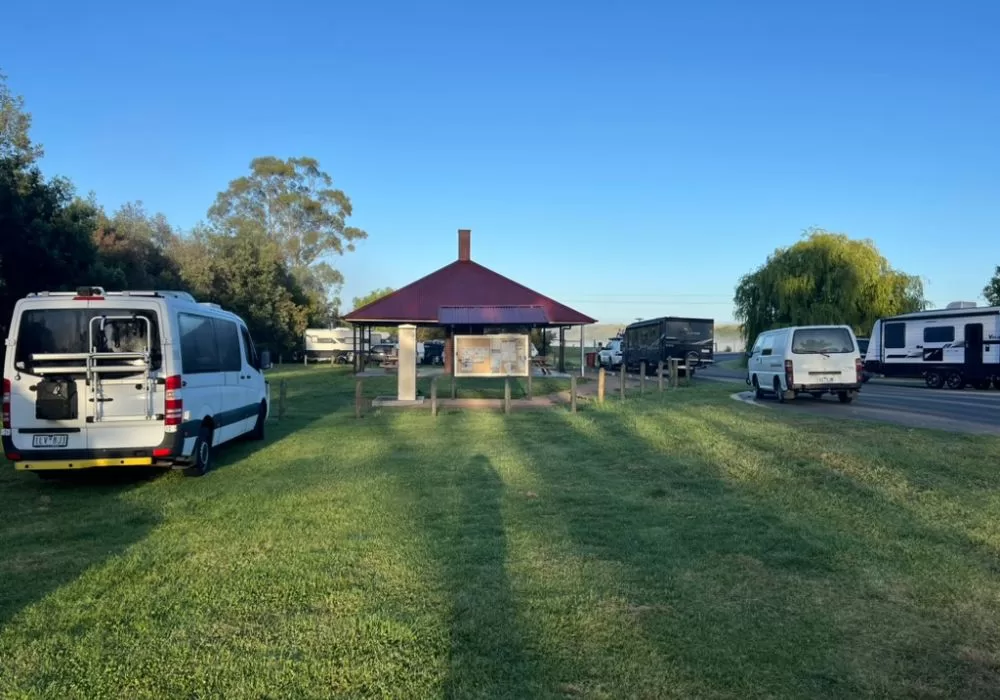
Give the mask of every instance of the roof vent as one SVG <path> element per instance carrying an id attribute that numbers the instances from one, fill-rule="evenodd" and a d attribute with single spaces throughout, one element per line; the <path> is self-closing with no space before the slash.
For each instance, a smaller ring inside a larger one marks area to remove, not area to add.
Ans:
<path id="1" fill-rule="evenodd" d="M 978 304 L 974 301 L 956 301 L 948 304 L 946 309 L 959 309 L 976 308 Z"/>

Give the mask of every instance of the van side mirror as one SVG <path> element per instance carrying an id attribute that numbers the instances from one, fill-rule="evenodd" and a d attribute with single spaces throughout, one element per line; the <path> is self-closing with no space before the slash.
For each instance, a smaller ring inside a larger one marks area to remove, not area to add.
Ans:
<path id="1" fill-rule="evenodd" d="M 750 359 L 753 355 L 753 351 L 752 349 L 745 352 L 745 356 Z"/>
<path id="2" fill-rule="evenodd" d="M 265 350 L 260 353 L 258 360 L 259 365 L 258 369 L 263 370 L 267 370 L 272 368 L 272 363 L 269 351 Z"/>

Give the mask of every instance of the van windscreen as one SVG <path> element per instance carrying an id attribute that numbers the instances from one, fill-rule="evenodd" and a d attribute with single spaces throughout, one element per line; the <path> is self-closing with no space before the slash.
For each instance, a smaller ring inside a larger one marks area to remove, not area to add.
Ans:
<path id="1" fill-rule="evenodd" d="M 58 354 L 85 354 L 92 351 L 88 344 L 93 340 L 94 351 L 103 353 L 128 352 L 143 352 L 150 347 L 152 369 L 158 369 L 161 361 L 161 353 L 157 315 L 154 311 L 121 309 L 61 309 L 29 309 L 22 313 L 18 329 L 15 353 L 15 363 L 18 368 L 29 373 L 38 361 L 49 367 L 67 363 L 63 360 L 40 360 L 35 356 Z M 147 341 L 147 325 L 143 318 L 148 319 L 152 337 Z M 91 324 L 92 320 L 103 316 L 107 319 L 102 325 L 100 321 Z"/>
<path id="2" fill-rule="evenodd" d="M 792 352 L 796 354 L 824 354 L 847 353 L 855 352 L 855 347 L 850 333 L 846 328 L 831 327 L 826 328 L 799 329 L 794 332 L 792 342 Z"/>

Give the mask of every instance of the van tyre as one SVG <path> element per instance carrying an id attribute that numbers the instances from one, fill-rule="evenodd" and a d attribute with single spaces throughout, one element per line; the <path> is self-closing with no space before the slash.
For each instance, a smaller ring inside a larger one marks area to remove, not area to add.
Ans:
<path id="1" fill-rule="evenodd" d="M 754 392 L 755 399 L 759 400 L 764 397 L 764 392 L 760 386 L 756 375 L 754 375 L 752 380 L 752 384 Z"/>
<path id="2" fill-rule="evenodd" d="M 786 395 L 781 386 L 780 380 L 775 377 L 773 390 L 779 403 L 785 403 L 786 399 Z"/>
<path id="3" fill-rule="evenodd" d="M 209 425 L 203 425 L 196 440 L 192 457 L 193 463 L 188 467 L 184 469 L 184 474 L 188 476 L 196 477 L 205 475 L 211 468 L 211 460 L 213 431 Z"/>
<path id="4" fill-rule="evenodd" d="M 945 378 L 945 383 L 948 388 L 954 390 L 959 390 L 963 388 L 965 384 L 965 380 L 960 372 L 954 371 L 947 374 Z"/>
<path id="5" fill-rule="evenodd" d="M 266 402 L 261 402 L 258 412 L 257 418 L 254 427 L 247 437 L 253 441 L 263 441 L 265 438 L 265 427 L 267 411 L 267 407 Z"/>
<path id="6" fill-rule="evenodd" d="M 925 378 L 926 387 L 933 389 L 940 389 L 943 385 L 943 376 L 938 371 L 931 371 L 926 373 Z"/>
<path id="7" fill-rule="evenodd" d="M 838 398 L 839 402 L 843 404 L 847 404 L 851 403 L 854 399 L 854 393 L 847 391 L 838 392 Z"/>

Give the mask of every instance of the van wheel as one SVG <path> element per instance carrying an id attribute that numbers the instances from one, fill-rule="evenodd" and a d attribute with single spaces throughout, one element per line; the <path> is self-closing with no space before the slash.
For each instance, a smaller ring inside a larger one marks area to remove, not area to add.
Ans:
<path id="1" fill-rule="evenodd" d="M 211 452 L 213 433 L 212 428 L 207 425 L 203 425 L 196 440 L 192 457 L 194 461 L 192 465 L 184 469 L 184 475 L 193 477 L 202 476 L 210 470 L 211 466 Z"/>
<path id="2" fill-rule="evenodd" d="M 255 441 L 263 441 L 265 438 L 265 427 L 267 411 L 267 406 L 266 402 L 261 402 L 259 408 L 255 426 L 249 435 L 249 439 Z"/>
<path id="3" fill-rule="evenodd" d="M 965 381 L 961 373 L 957 372 L 949 372 L 945 378 L 945 383 L 949 389 L 957 390 L 964 389 Z"/>
<path id="4" fill-rule="evenodd" d="M 925 379 L 926 387 L 933 389 L 940 389 L 943 385 L 943 377 L 939 372 L 935 371 L 926 372 Z"/>
<path id="5" fill-rule="evenodd" d="M 759 400 L 763 398 L 764 392 L 760 386 L 756 375 L 754 375 L 752 381 L 753 390 L 754 390 L 755 399 Z"/>
<path id="6" fill-rule="evenodd" d="M 854 398 L 853 392 L 842 391 L 838 393 L 838 399 L 840 403 L 844 404 L 848 404 L 852 402 Z"/>
<path id="7" fill-rule="evenodd" d="M 785 393 L 782 389 L 781 384 L 779 378 L 775 377 L 773 389 L 777 399 L 779 403 L 785 403 L 786 398 Z"/>

